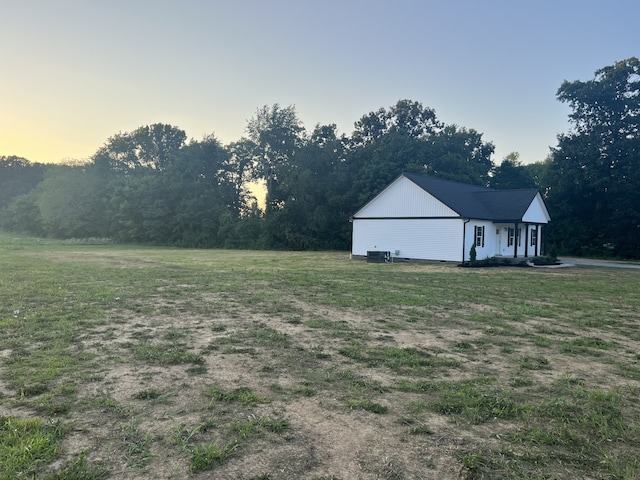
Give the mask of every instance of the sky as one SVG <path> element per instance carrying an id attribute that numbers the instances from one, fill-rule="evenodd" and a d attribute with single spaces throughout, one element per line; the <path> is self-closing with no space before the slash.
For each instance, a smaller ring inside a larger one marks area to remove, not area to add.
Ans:
<path id="1" fill-rule="evenodd" d="M 264 105 L 294 106 L 308 132 L 318 124 L 336 124 L 340 133 L 352 134 L 354 122 L 370 112 L 393 106 L 400 99 L 412 100 L 434 109 L 440 121 L 478 131 L 495 146 L 494 164 L 516 151 L 523 163 L 542 162 L 557 143 L 557 134 L 569 131 L 569 107 L 555 98 L 562 81 L 593 80 L 595 71 L 640 53 L 640 2 L 633 0 L 357 0 L 0 0 L 0 155 L 17 155 L 35 162 L 58 162 L 89 159 L 112 135 L 156 123 L 167 123 L 182 129 L 196 141 L 212 133 L 224 145 L 245 137 L 247 121 Z"/>

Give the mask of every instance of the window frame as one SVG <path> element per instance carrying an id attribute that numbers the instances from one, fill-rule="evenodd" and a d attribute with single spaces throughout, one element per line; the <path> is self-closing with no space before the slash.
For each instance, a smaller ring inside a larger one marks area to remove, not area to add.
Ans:
<path id="1" fill-rule="evenodd" d="M 522 244 L 522 227 L 518 227 L 516 235 L 517 235 L 518 245 L 519 248 Z"/>
<path id="2" fill-rule="evenodd" d="M 475 243 L 474 243 L 476 247 L 484 247 L 485 239 L 485 226 L 479 225 L 474 225 L 474 235 Z"/>

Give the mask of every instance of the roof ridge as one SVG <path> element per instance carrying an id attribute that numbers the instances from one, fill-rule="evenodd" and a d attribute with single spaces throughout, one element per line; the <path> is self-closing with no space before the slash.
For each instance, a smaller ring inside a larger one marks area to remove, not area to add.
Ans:
<path id="1" fill-rule="evenodd" d="M 402 172 L 401 175 L 411 179 L 410 177 L 415 177 L 429 181 L 435 181 L 455 184 L 467 187 L 470 187 L 490 191 L 499 191 L 499 190 L 483 186 L 484 185 L 477 185 L 464 182 L 456 180 L 445 179 L 437 177 L 422 175 L 414 173 L 408 172 Z"/>

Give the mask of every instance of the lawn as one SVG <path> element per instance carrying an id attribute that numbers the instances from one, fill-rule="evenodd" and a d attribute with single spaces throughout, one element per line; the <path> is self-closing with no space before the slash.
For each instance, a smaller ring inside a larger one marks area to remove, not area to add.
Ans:
<path id="1" fill-rule="evenodd" d="M 0 478 L 75 479 L 334 479 L 554 479 L 559 478 L 640 479 L 640 271 L 581 267 L 557 269 L 527 268 L 462 269 L 453 264 L 427 263 L 368 264 L 340 252 L 278 252 L 152 248 L 31 239 L 0 234 Z"/>

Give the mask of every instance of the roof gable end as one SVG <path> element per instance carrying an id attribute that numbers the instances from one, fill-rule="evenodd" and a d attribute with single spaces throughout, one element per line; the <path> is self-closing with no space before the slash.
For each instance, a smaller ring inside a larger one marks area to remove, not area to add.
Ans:
<path id="1" fill-rule="evenodd" d="M 401 175 L 353 215 L 353 218 L 412 218 L 435 217 L 459 217 L 458 213 L 447 206 L 429 192 L 421 188 L 407 178 Z"/>

